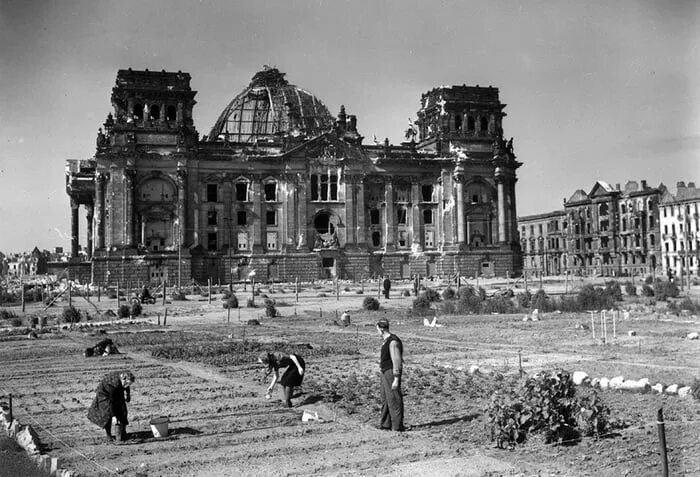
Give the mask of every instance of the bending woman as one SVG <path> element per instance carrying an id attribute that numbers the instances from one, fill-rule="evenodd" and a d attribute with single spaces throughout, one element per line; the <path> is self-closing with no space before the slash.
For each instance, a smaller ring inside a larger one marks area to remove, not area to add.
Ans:
<path id="1" fill-rule="evenodd" d="M 113 372 L 104 376 L 97 388 L 95 398 L 88 412 L 88 419 L 105 430 L 108 439 L 113 440 L 114 438 L 111 433 L 112 419 L 114 416 L 121 425 L 121 434 L 120 438 L 124 439 L 126 436 L 126 427 L 128 423 L 126 403 L 130 401 L 130 386 L 135 380 L 134 375 L 129 371 L 122 371 L 120 372 Z"/>
<path id="2" fill-rule="evenodd" d="M 302 357 L 297 354 L 288 354 L 280 352 L 268 352 L 262 354 L 257 361 L 267 366 L 267 376 L 274 373 L 271 383 L 266 392 L 266 399 L 269 399 L 273 390 L 275 385 L 279 382 L 283 387 L 284 397 L 285 403 L 287 407 L 292 407 L 291 399 L 293 395 L 294 387 L 299 387 L 302 383 L 305 370 L 305 363 Z M 278 371 L 282 368 L 286 369 L 280 380 Z"/>

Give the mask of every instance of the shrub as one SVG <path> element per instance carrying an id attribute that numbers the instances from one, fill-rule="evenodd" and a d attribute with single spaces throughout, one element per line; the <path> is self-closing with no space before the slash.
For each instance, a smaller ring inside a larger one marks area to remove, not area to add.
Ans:
<path id="1" fill-rule="evenodd" d="M 453 288 L 449 287 L 447 287 L 447 288 L 443 290 L 441 296 L 442 300 L 451 300 L 455 298 L 456 297 L 456 293 Z"/>
<path id="2" fill-rule="evenodd" d="M 372 297 L 365 297 L 362 303 L 363 310 L 364 309 L 370 311 L 374 311 L 379 309 L 379 302 L 376 298 Z"/>
<path id="3" fill-rule="evenodd" d="M 668 305 L 668 310 L 676 314 L 680 314 L 681 311 L 687 311 L 691 313 L 695 313 L 700 311 L 700 304 L 694 302 L 686 296 L 681 301 L 675 302 L 670 302 Z"/>
<path id="4" fill-rule="evenodd" d="M 646 297 L 653 297 L 654 295 L 654 289 L 648 284 L 646 284 L 642 286 L 642 295 Z"/>
<path id="5" fill-rule="evenodd" d="M 431 302 L 425 294 L 421 294 L 413 300 L 412 306 L 413 312 L 420 315 L 425 314 L 429 312 L 431 308 Z"/>
<path id="6" fill-rule="evenodd" d="M 579 309 L 574 311 L 599 310 L 611 308 L 614 304 L 614 300 L 611 294 L 599 287 L 595 287 L 592 285 L 586 285 L 578 292 L 577 301 Z"/>
<path id="7" fill-rule="evenodd" d="M 528 291 L 526 289 L 526 291 L 522 293 L 517 295 L 517 301 L 519 306 L 523 308 L 529 308 L 532 297 L 532 294 Z"/>
<path id="8" fill-rule="evenodd" d="M 183 301 L 187 300 L 186 295 L 183 290 L 175 288 L 172 292 L 171 295 L 172 300 L 177 301 Z"/>
<path id="9" fill-rule="evenodd" d="M 139 316 L 142 312 L 142 307 L 141 303 L 137 302 L 134 302 L 131 307 L 131 316 Z"/>
<path id="10" fill-rule="evenodd" d="M 402 289 L 401 296 L 404 297 L 410 297 L 411 295 L 410 290 L 406 289 L 404 289 L 403 291 Z"/>
<path id="11" fill-rule="evenodd" d="M 625 292 L 630 296 L 636 296 L 637 294 L 637 290 L 635 285 L 631 282 L 626 282 L 625 285 Z"/>
<path id="12" fill-rule="evenodd" d="M 260 325 L 260 324 L 259 320 L 255 319 L 249 319 L 247 322 L 247 324 L 252 326 L 256 326 Z"/>
<path id="13" fill-rule="evenodd" d="M 431 302 L 435 302 L 440 301 L 440 295 L 438 291 L 434 289 L 430 288 L 428 288 L 424 291 L 423 295 Z"/>
<path id="14" fill-rule="evenodd" d="M 514 310 L 514 305 L 511 300 L 507 297 L 502 295 L 498 295 L 486 299 L 482 304 L 482 309 L 484 313 L 497 313 L 501 314 L 512 313 Z"/>
<path id="15" fill-rule="evenodd" d="M 117 294 L 116 290 L 113 290 L 111 289 L 107 291 L 107 294 L 108 298 L 112 299 L 116 299 L 117 298 Z"/>
<path id="16" fill-rule="evenodd" d="M 247 299 L 246 306 L 249 308 L 255 308 L 256 306 L 255 302 L 253 297 L 251 297 Z"/>
<path id="17" fill-rule="evenodd" d="M 121 318 L 127 318 L 131 316 L 131 308 L 130 306 L 126 304 L 122 304 L 119 308 L 118 313 L 118 317 Z"/>
<path id="18" fill-rule="evenodd" d="M 654 278 L 651 276 L 646 276 L 644 280 L 644 283 L 648 285 L 650 285 L 654 282 Z"/>
<path id="19" fill-rule="evenodd" d="M 537 309 L 540 311 L 545 312 L 554 311 L 555 307 L 551 300 L 543 289 L 539 289 L 532 298 L 530 309 Z"/>
<path id="20" fill-rule="evenodd" d="M 539 374 L 520 381 L 494 394 L 487 408 L 491 431 L 491 437 L 499 447 L 512 447 L 525 441 L 529 434 L 542 433 L 547 443 L 576 439 L 581 435 L 600 435 L 612 428 L 613 424 L 609 418 L 610 411 L 598 398 L 594 392 L 591 396 L 577 399 L 575 387 L 568 371 L 552 371 Z"/>
<path id="21" fill-rule="evenodd" d="M 278 313 L 275 307 L 275 301 L 271 299 L 267 298 L 264 300 L 265 312 L 267 317 L 273 317 L 278 316 Z"/>
<path id="22" fill-rule="evenodd" d="M 17 317 L 12 317 L 14 318 L 10 318 L 9 321 L 10 326 L 15 327 L 20 327 L 23 325 L 22 320 L 21 318 Z"/>
<path id="23" fill-rule="evenodd" d="M 62 321 L 65 323 L 76 323 L 80 322 L 81 316 L 80 311 L 71 305 L 64 307 L 62 314 Z"/>
<path id="24" fill-rule="evenodd" d="M 231 293 L 223 303 L 223 308 L 227 309 L 230 308 L 238 308 L 239 304 L 236 295 L 232 294 Z"/>
<path id="25" fill-rule="evenodd" d="M 665 301 L 669 298 L 675 298 L 679 296 L 680 292 L 678 287 L 675 282 L 669 281 L 659 281 L 654 284 L 654 295 L 657 300 Z"/>
<path id="26" fill-rule="evenodd" d="M 9 310 L 3 310 L 5 309 L 1 310 L 0 311 L 0 319 L 10 319 L 15 317 L 16 315 L 15 313 Z"/>
<path id="27" fill-rule="evenodd" d="M 445 315 L 458 314 L 458 302 L 454 300 L 448 300 L 442 302 L 439 307 L 441 314 Z"/>
<path id="28" fill-rule="evenodd" d="M 609 295 L 614 301 L 622 301 L 622 291 L 620 286 L 617 281 L 612 280 L 605 282 L 605 290 L 604 288 L 605 293 Z"/>
<path id="29" fill-rule="evenodd" d="M 479 287 L 478 290 L 478 296 L 479 296 L 481 300 L 485 300 L 487 296 L 486 290 L 482 287 Z"/>
<path id="30" fill-rule="evenodd" d="M 459 292 L 457 308 L 460 313 L 478 313 L 481 311 L 482 299 L 478 291 L 472 287 L 462 287 Z"/>

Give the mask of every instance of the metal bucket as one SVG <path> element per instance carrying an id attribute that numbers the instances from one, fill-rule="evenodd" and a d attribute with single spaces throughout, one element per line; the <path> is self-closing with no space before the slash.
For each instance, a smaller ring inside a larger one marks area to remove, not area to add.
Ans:
<path id="1" fill-rule="evenodd" d="M 169 418 L 166 416 L 162 416 L 160 417 L 154 418 L 149 422 L 153 434 L 155 438 L 167 437 L 169 430 L 168 431 Z"/>

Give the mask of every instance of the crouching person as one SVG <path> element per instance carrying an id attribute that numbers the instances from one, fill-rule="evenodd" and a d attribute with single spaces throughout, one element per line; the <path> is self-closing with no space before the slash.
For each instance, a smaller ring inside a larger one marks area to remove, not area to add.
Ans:
<path id="1" fill-rule="evenodd" d="M 95 424 L 104 429 L 108 440 L 113 440 L 116 438 L 112 434 L 112 421 L 114 417 L 119 425 L 120 434 L 116 437 L 120 440 L 125 440 L 127 436 L 126 429 L 128 423 L 126 403 L 130 402 L 130 386 L 135 380 L 134 375 L 129 371 L 121 371 L 107 374 L 103 377 L 96 390 L 96 395 L 88 412 L 88 419 Z"/>
<path id="2" fill-rule="evenodd" d="M 120 354 L 116 346 L 111 339 L 107 338 L 102 340 L 94 346 L 85 349 L 84 353 L 84 357 L 101 356 L 107 356 L 111 354 Z"/>
<path id="3" fill-rule="evenodd" d="M 259 358 L 258 362 L 267 366 L 267 376 L 274 373 L 270 386 L 266 389 L 266 399 L 270 399 L 274 387 L 278 382 L 282 385 L 284 394 L 284 400 L 287 407 L 292 407 L 291 399 L 295 387 L 301 386 L 305 370 L 305 363 L 302 357 L 297 354 L 287 354 L 279 352 L 270 352 L 262 354 Z M 280 380 L 278 371 L 282 368 L 286 369 Z"/>

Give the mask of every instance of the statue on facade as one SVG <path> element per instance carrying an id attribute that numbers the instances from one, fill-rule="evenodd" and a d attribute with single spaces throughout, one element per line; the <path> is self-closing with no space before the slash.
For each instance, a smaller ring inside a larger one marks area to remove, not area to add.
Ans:
<path id="1" fill-rule="evenodd" d="M 405 131 L 405 139 L 410 141 L 414 141 L 414 138 L 418 135 L 418 131 L 417 127 L 411 118 L 409 116 L 408 120 L 409 126 Z"/>

